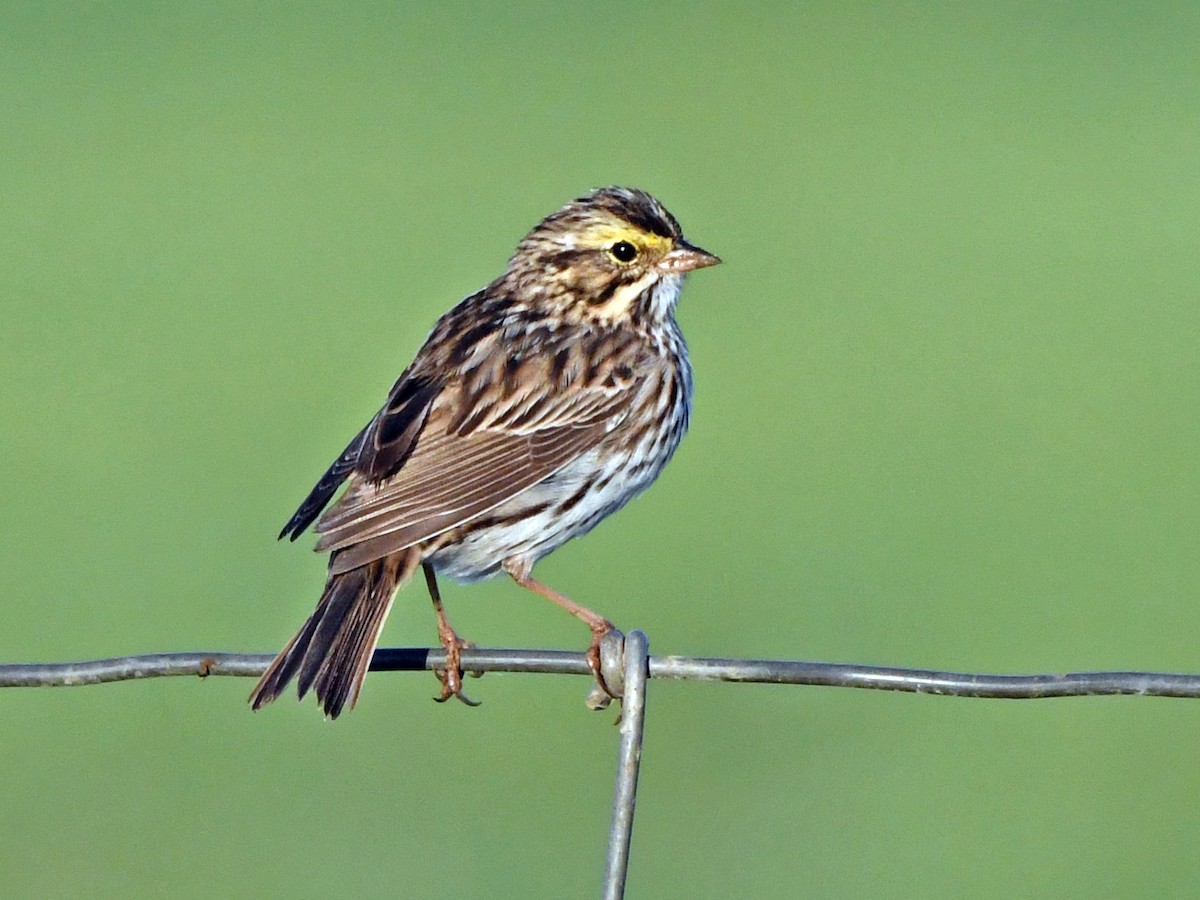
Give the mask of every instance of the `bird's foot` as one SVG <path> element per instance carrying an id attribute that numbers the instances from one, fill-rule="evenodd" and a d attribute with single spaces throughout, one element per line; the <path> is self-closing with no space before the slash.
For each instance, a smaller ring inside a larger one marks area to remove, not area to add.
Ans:
<path id="1" fill-rule="evenodd" d="M 442 703 L 454 697 L 470 707 L 480 706 L 480 701 L 473 701 L 463 693 L 462 684 L 461 650 L 475 647 L 472 642 L 462 640 L 448 627 L 445 632 L 439 629 L 439 637 L 446 654 L 446 669 L 434 671 L 442 686 L 440 695 L 434 698 L 436 702 Z"/>
<path id="2" fill-rule="evenodd" d="M 595 710 L 606 708 L 613 699 L 620 699 L 623 685 L 622 663 L 624 634 L 609 621 L 601 619 L 589 625 L 592 632 L 592 640 L 586 653 L 587 663 L 596 681 L 587 701 L 588 707 Z"/>

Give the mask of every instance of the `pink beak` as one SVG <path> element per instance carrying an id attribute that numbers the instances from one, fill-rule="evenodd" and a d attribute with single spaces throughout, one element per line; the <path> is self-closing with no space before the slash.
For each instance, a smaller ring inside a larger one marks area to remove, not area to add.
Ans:
<path id="1" fill-rule="evenodd" d="M 722 262 L 720 258 L 680 239 L 674 249 L 668 253 L 659 261 L 658 266 L 662 270 L 673 273 L 683 273 L 702 268 L 713 266 Z"/>

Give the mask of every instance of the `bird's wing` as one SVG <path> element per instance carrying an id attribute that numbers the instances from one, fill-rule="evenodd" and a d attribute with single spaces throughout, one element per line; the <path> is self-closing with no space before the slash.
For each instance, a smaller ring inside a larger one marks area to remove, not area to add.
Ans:
<path id="1" fill-rule="evenodd" d="M 535 360 L 528 360 L 529 373 L 518 361 L 502 377 L 459 381 L 444 388 L 422 416 L 416 441 L 397 467 L 380 479 L 371 477 L 377 452 L 366 443 L 349 489 L 318 523 L 318 550 L 336 551 L 330 567 L 335 575 L 429 539 L 485 513 L 541 481 L 595 447 L 620 422 L 641 381 L 625 366 L 618 377 L 554 379 L 534 369 Z"/>
<path id="2" fill-rule="evenodd" d="M 411 376 L 406 372 L 394 385 L 384 406 L 347 446 L 340 456 L 333 462 L 285 526 L 279 538 L 290 537 L 294 541 L 320 513 L 346 478 L 357 469 L 375 481 L 385 477 L 400 468 L 414 448 L 432 404 L 441 387 L 435 383 Z"/>

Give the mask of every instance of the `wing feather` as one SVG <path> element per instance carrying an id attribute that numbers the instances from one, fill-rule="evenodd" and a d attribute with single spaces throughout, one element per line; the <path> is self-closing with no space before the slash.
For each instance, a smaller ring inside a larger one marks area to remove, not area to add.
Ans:
<path id="1" fill-rule="evenodd" d="M 520 467 L 525 451 L 517 442 L 510 442 L 510 447 L 498 449 L 495 455 L 489 455 L 487 446 L 482 444 L 470 450 L 476 455 L 462 454 L 459 465 L 452 473 L 431 471 L 404 481 L 402 492 L 389 485 L 367 490 L 360 501 L 345 509 L 339 508 L 318 526 L 318 531 L 323 534 L 330 534 L 351 525 L 354 532 L 369 538 L 369 523 L 382 517 L 389 520 L 429 507 L 431 497 L 449 498 L 459 493 L 469 493 L 475 486 L 504 479 L 508 471 Z"/>

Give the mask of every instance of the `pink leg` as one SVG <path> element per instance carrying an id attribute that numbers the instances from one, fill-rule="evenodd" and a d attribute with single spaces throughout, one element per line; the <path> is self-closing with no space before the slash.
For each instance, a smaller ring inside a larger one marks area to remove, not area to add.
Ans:
<path id="1" fill-rule="evenodd" d="M 430 564 L 423 562 L 422 566 L 437 618 L 439 640 L 446 652 L 447 662 L 445 672 L 435 672 L 442 684 L 441 696 L 434 698 L 438 702 L 444 702 L 453 696 L 469 706 L 478 706 L 478 702 L 470 700 L 463 692 L 462 687 L 461 650 L 475 645 L 460 639 L 449 623 L 445 613 L 434 570 Z"/>
<path id="2" fill-rule="evenodd" d="M 600 666 L 600 648 L 602 640 L 607 634 L 615 629 L 613 623 L 597 613 L 580 605 L 531 576 L 532 566 L 516 556 L 504 561 L 503 568 L 517 583 L 558 605 L 587 624 L 592 633 L 592 639 L 587 652 L 588 663 L 598 684 L 610 696 L 616 698 L 605 682 Z"/>

